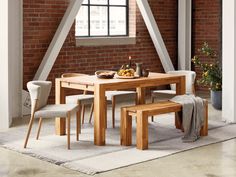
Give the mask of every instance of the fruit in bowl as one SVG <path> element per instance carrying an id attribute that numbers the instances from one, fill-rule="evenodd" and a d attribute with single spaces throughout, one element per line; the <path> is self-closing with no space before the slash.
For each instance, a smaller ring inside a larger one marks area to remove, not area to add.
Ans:
<path id="1" fill-rule="evenodd" d="M 131 65 L 122 65 L 122 67 L 117 71 L 117 75 L 119 76 L 126 77 L 134 77 L 135 73 L 135 70 L 134 69 L 129 66 Z"/>
<path id="2" fill-rule="evenodd" d="M 98 70 L 100 71 L 96 71 L 95 74 L 98 78 L 105 79 L 112 79 L 114 76 L 116 72 L 115 71 L 105 70 Z"/>
<path id="3" fill-rule="evenodd" d="M 130 77 L 134 76 L 135 72 L 134 69 L 130 68 L 128 69 L 122 69 L 118 70 L 117 75 L 119 76 L 123 76 Z"/>

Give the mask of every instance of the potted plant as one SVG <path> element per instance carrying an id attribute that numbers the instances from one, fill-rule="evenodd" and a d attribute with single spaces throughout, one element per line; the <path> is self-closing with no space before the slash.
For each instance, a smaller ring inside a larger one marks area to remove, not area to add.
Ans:
<path id="1" fill-rule="evenodd" d="M 215 62 L 211 63 L 203 63 L 199 60 L 199 56 L 195 56 L 192 58 L 192 62 L 193 62 L 195 66 L 200 68 L 202 72 L 202 77 L 196 82 L 200 85 L 208 86 L 211 91 L 211 101 L 214 108 L 217 109 L 221 110 L 222 108 L 222 68 L 218 60 L 216 52 L 211 48 L 209 46 L 207 42 L 204 42 L 201 49 L 198 49 L 199 53 L 205 58 L 211 58 L 211 62 L 212 60 Z"/>

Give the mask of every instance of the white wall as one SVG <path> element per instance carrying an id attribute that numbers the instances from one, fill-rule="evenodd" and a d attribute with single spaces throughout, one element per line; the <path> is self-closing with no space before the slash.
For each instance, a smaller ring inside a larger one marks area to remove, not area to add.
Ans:
<path id="1" fill-rule="evenodd" d="M 222 115 L 223 119 L 231 123 L 236 121 L 236 88 L 236 55 L 236 4 L 235 0 L 223 0 L 223 31 L 222 38 L 223 42 L 222 47 L 223 48 L 222 53 L 223 63 L 222 61 L 223 69 L 223 96 L 222 94 L 223 102 Z"/>
<path id="2" fill-rule="evenodd" d="M 21 108 L 22 82 L 23 75 L 22 62 L 23 64 L 22 57 L 22 25 L 22 10 L 23 0 L 8 0 L 9 4 L 9 14 L 8 12 L 9 18 L 9 30 L 8 28 L 9 34 L 9 58 L 10 64 L 9 62 L 10 77 L 12 82 L 10 82 L 11 95 L 10 104 L 12 107 L 12 116 L 13 118 L 17 118 L 21 116 Z"/>
<path id="3" fill-rule="evenodd" d="M 21 54 L 22 49 L 21 42 L 22 42 L 21 37 L 21 5 L 22 0 L 0 0 L 0 27 L 1 25 L 0 32 L 0 67 L 1 77 L 0 94 L 1 92 L 0 101 L 0 130 L 5 130 L 10 126 L 13 117 L 21 117 L 21 101 L 22 79 L 22 52 Z"/>
<path id="4" fill-rule="evenodd" d="M 8 0 L 0 0 L 0 27 L 1 25 L 0 32 L 0 64 L 1 77 L 0 94 L 1 92 L 0 101 L 0 130 L 4 130 L 8 128 L 9 124 L 9 118 L 11 117 L 9 103 L 9 76 L 8 67 L 9 63 L 8 58 Z"/>

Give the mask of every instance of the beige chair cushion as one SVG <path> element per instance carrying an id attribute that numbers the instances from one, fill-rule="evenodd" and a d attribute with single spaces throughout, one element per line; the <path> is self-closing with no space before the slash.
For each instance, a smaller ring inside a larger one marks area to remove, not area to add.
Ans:
<path id="1" fill-rule="evenodd" d="M 37 118 L 41 118 L 40 117 L 44 118 L 48 118 L 63 117 L 67 117 L 68 113 L 68 112 L 72 112 L 72 113 L 76 111 L 77 111 L 78 105 L 76 104 L 60 104 L 56 105 L 48 105 L 35 112 L 35 116 L 33 117 Z"/>
<path id="2" fill-rule="evenodd" d="M 107 100 L 110 101 L 111 101 L 113 96 L 125 97 L 128 98 L 126 97 L 135 98 L 136 96 L 136 92 L 134 91 L 107 91 L 106 94 Z"/>
<path id="3" fill-rule="evenodd" d="M 66 96 L 66 103 L 69 104 L 78 104 L 79 101 L 80 103 L 81 104 L 92 104 L 94 101 L 94 95 L 86 95 L 80 94 L 82 95 L 74 95 Z"/>
<path id="4" fill-rule="evenodd" d="M 174 90 L 155 90 L 152 92 L 152 96 L 157 96 L 159 94 L 166 94 L 175 95 L 176 93 L 176 91 Z"/>
<path id="5" fill-rule="evenodd" d="M 192 87 L 195 82 L 196 77 L 196 73 L 194 71 L 182 70 L 178 70 L 176 71 L 169 71 L 168 74 L 181 75 L 185 75 L 186 83 L 186 94 L 193 94 L 192 89 Z M 176 90 L 176 86 L 175 84 L 171 84 L 171 90 Z"/>
<path id="6" fill-rule="evenodd" d="M 182 70 L 179 70 L 175 71 L 171 71 L 167 72 L 168 74 L 179 75 L 185 75 L 186 81 L 186 94 L 193 94 L 193 84 L 195 83 L 196 73 L 193 71 Z M 170 87 L 171 85 L 171 90 L 156 90 L 152 91 L 152 96 L 154 96 L 154 97 L 161 93 L 165 94 L 169 94 L 173 95 L 176 94 L 176 84 L 171 84 Z"/>

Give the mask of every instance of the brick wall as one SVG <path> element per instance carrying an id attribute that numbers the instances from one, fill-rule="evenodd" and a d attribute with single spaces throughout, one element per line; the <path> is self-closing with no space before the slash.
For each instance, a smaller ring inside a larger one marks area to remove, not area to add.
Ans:
<path id="1" fill-rule="evenodd" d="M 143 62 L 144 66 L 155 72 L 164 72 L 158 56 L 156 52 L 138 8 L 136 10 L 136 45 L 125 45 L 101 47 L 76 47 L 75 45 L 74 26 L 70 31 L 50 74 L 48 79 L 54 82 L 55 78 L 66 72 L 76 72 L 92 74 L 97 70 L 102 69 L 114 69 L 118 68 L 128 60 L 128 56 L 131 55 L 136 62 Z M 32 80 L 47 49 L 67 7 L 69 0 L 24 0 L 23 25 L 24 25 L 23 38 L 24 41 L 23 48 L 24 63 L 23 74 L 24 89 L 28 81 Z M 221 6 L 220 0 L 193 0 L 194 11 L 193 16 L 194 20 L 193 25 L 193 41 L 194 49 L 198 49 L 203 41 L 208 41 L 217 51 L 221 51 L 221 40 L 220 36 L 221 28 L 220 22 Z M 170 0 L 149 0 L 153 12 L 156 19 L 174 66 L 177 66 L 177 29 L 178 1 Z M 49 100 L 53 101 L 54 97 L 54 87 Z"/>
<path id="2" fill-rule="evenodd" d="M 221 42 L 222 36 L 221 38 L 222 28 L 221 21 L 222 17 L 221 12 L 222 14 L 222 0 L 193 0 L 193 48 L 192 55 L 194 55 L 198 54 L 197 48 L 198 49 L 199 49 L 204 41 L 207 41 L 212 48 L 218 53 L 218 59 L 220 62 L 222 58 L 221 55 L 221 50 L 222 52 L 221 45 L 222 47 Z M 202 58 L 202 62 L 210 63 L 215 61 L 205 58 Z M 205 87 L 201 86 L 197 86 L 196 90 L 209 90 Z M 197 78 L 201 77 L 199 68 L 192 68 L 196 70 L 197 74 L 198 72 Z"/>
<path id="3" fill-rule="evenodd" d="M 102 69 L 114 69 L 118 68 L 123 64 L 128 61 L 128 56 L 131 55 L 135 62 L 143 62 L 144 66 L 151 69 L 151 71 L 159 72 L 163 72 L 163 69 L 147 30 L 141 15 L 137 7 L 136 14 L 136 44 L 134 45 L 111 46 L 103 47 L 75 47 L 74 26 L 71 30 L 56 61 L 50 74 L 48 80 L 54 81 L 56 77 L 60 77 L 61 74 L 65 72 L 76 72 L 92 74 L 97 70 Z M 55 32 L 68 4 L 68 0 L 24 0 L 24 70 L 24 88 L 28 81 L 32 80 Z M 165 42 L 174 65 L 177 65 L 177 1 L 169 0 L 150 0 L 150 4 Z M 54 98 L 54 89 L 52 89 L 51 100 Z"/>

